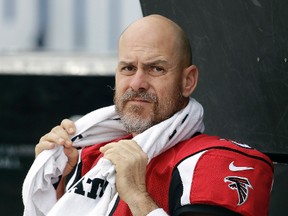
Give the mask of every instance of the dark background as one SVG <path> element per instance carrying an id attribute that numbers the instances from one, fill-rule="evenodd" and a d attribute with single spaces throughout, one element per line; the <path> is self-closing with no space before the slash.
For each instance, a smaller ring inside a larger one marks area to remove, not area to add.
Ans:
<path id="1" fill-rule="evenodd" d="M 95 109 L 104 106 L 111 105 L 113 101 L 113 96 L 114 78 L 110 76 L 40 76 L 0 75 L 0 114 L 1 118 L 0 129 L 0 194 L 1 198 L 0 207 L 0 216 L 16 216 L 23 215 L 23 206 L 21 196 L 22 185 L 25 177 L 34 159 L 34 147 L 42 135 L 46 134 L 53 127 L 59 124 L 62 119 L 71 117 L 77 115 L 82 115 Z"/>
<path id="2" fill-rule="evenodd" d="M 272 194 L 271 208 L 270 215 L 287 215 L 284 209 L 287 204 L 288 183 L 288 96 L 288 41 L 288 1 L 283 0 L 154 0 L 141 0 L 143 15 L 155 13 L 164 15 L 172 19 L 185 29 L 190 37 L 194 57 L 193 61 L 199 67 L 200 77 L 198 87 L 194 95 L 203 105 L 205 109 L 205 115 L 206 133 L 218 135 L 248 144 L 268 154 L 275 162 L 275 184 Z M 42 76 L 0 75 L 0 113 L 1 117 L 0 132 L 0 188 L 1 194 L 0 215 L 22 215 L 23 208 L 21 197 L 21 189 L 24 178 L 33 160 L 34 146 L 42 135 L 46 133 L 54 126 L 60 123 L 63 118 L 84 114 L 92 110 L 112 103 L 114 78 L 107 76 Z"/>
<path id="3" fill-rule="evenodd" d="M 205 110 L 205 119 L 206 133 L 218 135 L 248 144 L 269 155 L 275 163 L 275 179 L 271 202 L 269 215 L 282 216 L 287 215 L 288 173 L 288 68 L 288 1 L 283 0 L 159 0 L 141 0 L 143 15 L 155 14 L 161 14 L 175 21 L 187 32 L 191 41 L 193 56 L 193 62 L 199 67 L 200 77 L 198 87 L 194 95 L 202 104 Z"/>
<path id="4" fill-rule="evenodd" d="M 245 142 L 266 152 L 278 154 L 278 161 L 282 153 L 288 153 L 288 41 L 288 1 L 283 0 L 173 0 L 141 0 L 144 15 L 156 13 L 161 14 L 173 20 L 185 29 L 191 40 L 193 55 L 193 62 L 198 66 L 200 73 L 200 79 L 198 87 L 194 95 L 205 107 L 205 120 L 207 131 L 211 134 L 215 134 Z M 284 160 L 288 161 L 288 156 Z"/>

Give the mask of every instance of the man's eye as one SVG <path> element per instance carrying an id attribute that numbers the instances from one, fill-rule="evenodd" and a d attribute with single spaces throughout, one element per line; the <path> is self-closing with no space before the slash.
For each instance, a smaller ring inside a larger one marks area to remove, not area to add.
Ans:
<path id="1" fill-rule="evenodd" d="M 163 68 L 159 67 L 154 67 L 154 70 L 157 72 L 163 72 L 164 71 Z"/>
<path id="2" fill-rule="evenodd" d="M 151 74 L 157 76 L 161 75 L 165 73 L 165 70 L 161 67 L 157 66 L 153 66 L 152 68 L 151 66 L 150 72 Z"/>
<path id="3" fill-rule="evenodd" d="M 125 68 L 124 66 L 122 70 L 127 71 L 131 71 L 135 68 L 132 66 L 125 66 Z"/>
<path id="4" fill-rule="evenodd" d="M 120 72 L 124 74 L 129 75 L 131 74 L 132 75 L 135 71 L 136 70 L 134 66 L 127 65 L 129 66 L 125 66 L 121 67 L 121 68 Z"/>

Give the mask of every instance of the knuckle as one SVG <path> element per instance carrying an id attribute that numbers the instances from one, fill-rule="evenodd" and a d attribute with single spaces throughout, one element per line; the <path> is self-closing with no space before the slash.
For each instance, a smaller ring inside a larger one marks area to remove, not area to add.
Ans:
<path id="1" fill-rule="evenodd" d="M 63 119 L 60 124 L 61 126 L 65 125 L 68 119 Z"/>
<path id="2" fill-rule="evenodd" d="M 47 134 L 46 134 L 40 138 L 39 142 L 36 146 L 41 142 L 46 139 L 47 139 Z"/>
<path id="3" fill-rule="evenodd" d="M 64 130 L 69 134 L 74 134 L 75 132 L 75 126 L 74 122 L 69 119 L 63 119 L 60 125 L 63 130 Z"/>
<path id="4" fill-rule="evenodd" d="M 56 132 L 62 129 L 61 126 L 58 125 L 56 126 L 53 128 L 52 128 L 51 132 Z"/>
<path id="5" fill-rule="evenodd" d="M 53 141 L 53 133 L 51 132 L 47 134 L 46 135 L 42 141 L 43 142 L 49 141 Z"/>
<path id="6" fill-rule="evenodd" d="M 72 123 L 73 122 L 69 119 L 66 118 L 62 120 L 60 125 L 62 125 L 60 126 L 64 128 L 71 125 Z"/>

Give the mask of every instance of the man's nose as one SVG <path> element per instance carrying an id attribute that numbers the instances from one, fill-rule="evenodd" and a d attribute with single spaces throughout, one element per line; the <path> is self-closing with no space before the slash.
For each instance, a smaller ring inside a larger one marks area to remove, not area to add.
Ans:
<path id="1" fill-rule="evenodd" d="M 141 89 L 144 90 L 148 90 L 149 86 L 149 80 L 148 74 L 144 73 L 146 72 L 140 69 L 137 69 L 137 70 L 133 76 L 131 78 L 130 86 L 133 90 L 137 91 Z"/>

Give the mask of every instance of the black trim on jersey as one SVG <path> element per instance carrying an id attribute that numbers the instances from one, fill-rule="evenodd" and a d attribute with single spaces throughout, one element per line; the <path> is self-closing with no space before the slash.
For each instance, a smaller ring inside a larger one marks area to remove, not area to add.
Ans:
<path id="1" fill-rule="evenodd" d="M 118 195 L 114 205 L 110 213 L 109 212 L 109 216 L 113 216 L 114 213 L 119 203 L 120 199 L 119 195 Z"/>
<path id="2" fill-rule="evenodd" d="M 179 171 L 178 169 L 174 169 L 173 173 L 172 171 L 172 176 L 169 189 L 169 203 L 168 201 L 169 207 L 169 211 L 171 215 L 177 215 L 174 213 L 178 210 L 177 209 L 181 208 L 181 202 L 180 202 L 182 194 L 183 194 L 183 185 L 181 180 Z"/>
<path id="3" fill-rule="evenodd" d="M 241 214 L 236 213 L 223 207 L 217 206 L 207 205 L 199 204 L 193 204 L 195 205 L 190 205 L 182 206 L 180 209 L 179 208 L 175 214 L 175 216 L 183 216 L 188 215 L 191 213 L 214 214 L 212 215 L 219 216 L 241 216 Z M 174 216 L 174 214 L 172 215 Z"/>
<path id="4" fill-rule="evenodd" d="M 169 193 L 169 209 L 170 215 L 176 216 L 180 216 L 189 215 L 189 213 L 209 213 L 214 215 L 225 216 L 239 216 L 239 214 L 227 209 L 223 207 L 210 205 L 198 204 L 189 205 L 181 206 L 181 197 L 183 193 L 183 186 L 178 169 L 175 169 L 172 174 L 172 179 L 170 184 Z"/>
<path id="5" fill-rule="evenodd" d="M 181 206 L 181 199 L 183 192 L 183 184 L 181 180 L 180 174 L 178 169 L 178 165 L 188 158 L 193 156 L 199 153 L 207 150 L 216 149 L 226 150 L 235 152 L 246 156 L 252 158 L 259 160 L 269 165 L 272 169 L 273 171 L 273 166 L 271 165 L 269 161 L 268 161 L 263 158 L 245 153 L 241 151 L 227 147 L 221 146 L 213 146 L 208 148 L 202 149 L 184 158 L 179 162 L 176 164 L 172 173 L 170 185 L 169 190 L 169 211 L 171 215 L 179 216 L 184 215 L 187 213 L 212 213 L 217 215 L 230 216 L 239 215 L 239 214 L 227 209 L 223 207 L 208 205 L 200 205 L 196 204 Z M 199 135 L 198 133 L 196 136 Z"/>

